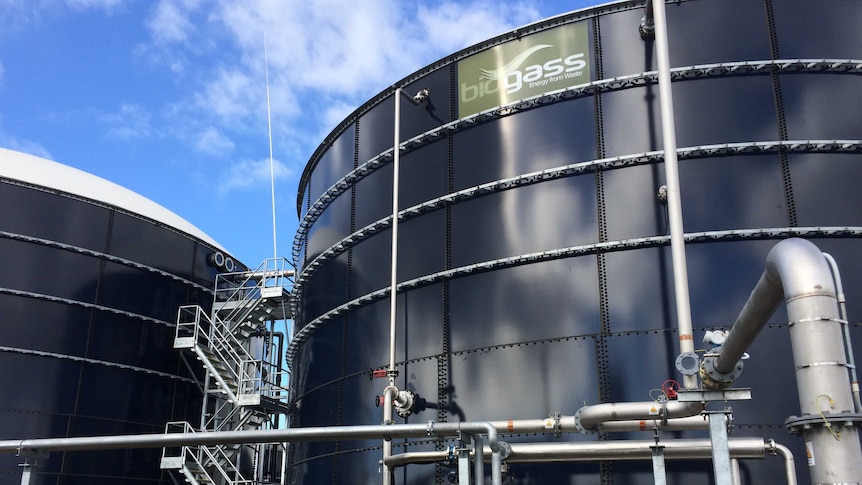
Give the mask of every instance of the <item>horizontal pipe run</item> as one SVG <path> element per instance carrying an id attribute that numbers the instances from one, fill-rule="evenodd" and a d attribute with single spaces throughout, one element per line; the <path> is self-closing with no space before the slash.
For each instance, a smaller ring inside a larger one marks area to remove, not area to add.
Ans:
<path id="1" fill-rule="evenodd" d="M 605 433 L 620 432 L 651 431 L 655 429 L 659 431 L 676 431 L 705 430 L 709 428 L 709 422 L 701 415 L 670 419 L 666 423 L 659 419 L 623 421 L 613 421 L 599 424 L 596 431 Z"/>
<path id="2" fill-rule="evenodd" d="M 659 416 L 653 416 L 649 418 L 604 422 L 596 425 L 595 431 L 602 432 L 624 432 L 651 431 L 656 428 L 660 431 L 670 431 L 703 430 L 708 429 L 708 422 L 700 415 L 687 416 L 689 417 L 669 418 L 665 423 Z M 529 419 L 501 421 L 490 421 L 489 423 L 497 429 L 499 433 L 513 434 L 530 433 L 566 433 L 583 431 L 576 424 L 576 416 L 561 416 L 557 418 Z M 660 409 L 658 403 L 652 404 Z M 650 408 L 644 408 L 648 413 Z M 698 413 L 700 409 L 698 404 Z"/>
<path id="3" fill-rule="evenodd" d="M 508 463 L 538 463 L 561 462 L 607 461 L 635 461 L 652 459 L 652 449 L 656 444 L 654 440 L 622 440 L 558 443 L 510 443 L 511 452 L 505 460 Z M 658 442 L 663 448 L 665 458 L 673 460 L 712 459 L 712 447 L 709 439 L 681 439 Z M 730 456 L 735 459 L 763 459 L 766 454 L 767 446 L 761 438 L 729 438 Z M 384 464 L 391 469 L 412 464 L 428 464 L 448 460 L 448 451 L 411 452 L 393 455 Z"/>
<path id="4" fill-rule="evenodd" d="M 511 444 L 512 452 L 506 460 L 510 463 L 529 463 L 618 460 L 629 461 L 652 459 L 652 449 L 656 444 L 654 440 L 623 440 L 612 441 L 577 443 L 565 443 Z M 691 440 L 679 440 L 661 441 L 665 458 L 674 460 L 693 459 L 710 459 L 712 455 L 712 447 L 709 439 L 695 439 Z M 732 457 L 742 459 L 762 459 L 766 454 L 764 441 L 759 438 L 734 438 L 729 440 Z"/>
<path id="5" fill-rule="evenodd" d="M 10 440 L 0 440 L 0 453 L 19 453 L 25 451 L 80 451 L 172 447 L 181 446 L 262 443 L 305 442 L 343 440 L 382 439 L 453 436 L 460 433 L 471 434 L 487 434 L 492 452 L 499 453 L 499 446 L 496 429 L 488 423 L 476 422 L 464 422 L 462 423 L 439 423 L 318 427 L 260 430 L 130 435 Z"/>

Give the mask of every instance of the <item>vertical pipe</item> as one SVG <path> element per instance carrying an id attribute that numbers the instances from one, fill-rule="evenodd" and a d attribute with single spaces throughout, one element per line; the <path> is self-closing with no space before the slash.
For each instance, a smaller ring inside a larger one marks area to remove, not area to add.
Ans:
<path id="1" fill-rule="evenodd" d="M 856 414 L 862 412 L 862 401 L 860 401 L 860 390 L 855 363 L 855 358 L 849 331 L 849 321 L 846 309 L 846 301 L 839 269 L 835 260 L 830 254 L 824 252 L 823 255 L 829 265 L 833 278 L 836 290 L 836 294 L 839 310 L 839 317 L 843 321 L 842 326 L 847 357 L 849 366 L 851 381 L 851 390 L 853 394 L 855 409 Z"/>
<path id="2" fill-rule="evenodd" d="M 394 121 L 393 168 L 393 182 L 391 245 L 391 269 L 390 292 L 390 337 L 389 356 L 390 386 L 394 385 L 394 377 L 390 374 L 395 371 L 395 342 L 396 320 L 396 298 L 397 276 L 398 232 L 399 181 L 400 163 L 400 108 L 401 88 L 396 88 L 394 95 L 395 108 Z"/>
<path id="3" fill-rule="evenodd" d="M 390 321 L 389 356 L 389 382 L 387 387 L 384 391 L 384 424 L 392 424 L 392 404 L 395 381 L 394 375 L 395 367 L 396 299 L 397 273 L 398 235 L 399 178 L 400 166 L 400 108 L 401 88 L 395 88 L 394 96 L 393 161 L 392 212 L 391 265 L 390 296 Z M 383 440 L 383 460 L 392 455 L 392 444 L 390 440 Z M 392 485 L 392 476 L 387 467 L 383 464 L 383 485 Z"/>
<path id="4" fill-rule="evenodd" d="M 739 460 L 736 457 L 731 460 L 732 477 L 732 481 L 733 485 L 741 485 L 741 473 Z"/>
<path id="5" fill-rule="evenodd" d="M 501 453 L 499 449 L 496 451 L 492 451 L 492 461 L 491 465 L 492 477 L 492 485 L 502 485 L 502 460 Z"/>
<path id="6" fill-rule="evenodd" d="M 668 194 L 668 213 L 670 232 L 674 285 L 679 336 L 680 353 L 693 353 L 694 349 L 689 294 L 679 180 L 673 104 L 671 86 L 666 15 L 664 0 L 652 0 L 655 28 L 656 46 L 662 127 L 665 171 Z M 683 385 L 687 390 L 697 387 L 696 377 L 692 375 L 683 375 Z"/>
<path id="7" fill-rule="evenodd" d="M 484 441 L 481 435 L 476 434 L 472 436 L 474 451 L 474 480 L 477 485 L 484 485 Z"/>

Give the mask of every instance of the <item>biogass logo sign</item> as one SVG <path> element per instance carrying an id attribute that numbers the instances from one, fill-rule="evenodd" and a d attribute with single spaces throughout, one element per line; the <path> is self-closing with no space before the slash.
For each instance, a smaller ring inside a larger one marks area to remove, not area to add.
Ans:
<path id="1" fill-rule="evenodd" d="M 467 58 L 458 63 L 458 103 L 459 117 L 464 117 L 494 107 L 510 103 L 517 100 L 588 82 L 590 77 L 588 30 L 586 21 L 555 28 L 500 45 Z"/>

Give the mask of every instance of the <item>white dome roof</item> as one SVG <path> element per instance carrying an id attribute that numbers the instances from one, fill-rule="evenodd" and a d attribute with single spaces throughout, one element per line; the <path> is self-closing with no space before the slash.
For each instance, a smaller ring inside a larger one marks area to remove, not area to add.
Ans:
<path id="1" fill-rule="evenodd" d="M 120 208 L 166 225 L 188 234 L 224 251 L 222 247 L 205 233 L 184 219 L 162 206 L 134 192 L 114 183 L 86 172 L 49 160 L 16 151 L 0 148 L 0 177 L 71 194 Z"/>

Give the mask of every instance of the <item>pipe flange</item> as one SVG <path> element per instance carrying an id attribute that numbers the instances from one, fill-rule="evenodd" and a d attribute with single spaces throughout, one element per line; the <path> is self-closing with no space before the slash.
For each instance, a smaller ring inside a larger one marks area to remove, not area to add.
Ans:
<path id="1" fill-rule="evenodd" d="M 591 434 L 595 432 L 595 430 L 590 430 L 585 428 L 581 423 L 580 418 L 581 409 L 575 412 L 574 419 L 574 423 L 575 427 L 579 433 L 584 434 Z"/>
<path id="2" fill-rule="evenodd" d="M 643 41 L 644 40 L 651 40 L 655 39 L 655 26 L 651 19 L 649 19 L 645 16 L 643 17 L 639 26 L 639 33 Z"/>
<path id="3" fill-rule="evenodd" d="M 785 426 L 789 432 L 796 435 L 800 435 L 806 430 L 818 426 L 826 426 L 828 422 L 830 427 L 835 426 L 854 427 L 858 426 L 862 427 L 862 414 L 845 411 L 840 413 L 826 413 L 815 415 L 807 414 L 803 416 L 790 416 L 785 422 Z"/>
<path id="4" fill-rule="evenodd" d="M 393 403 L 396 413 L 402 418 L 407 418 L 414 412 L 415 395 L 411 390 L 398 391 Z"/>
<path id="5" fill-rule="evenodd" d="M 556 438 L 561 438 L 562 436 L 561 421 L 561 417 L 560 413 L 553 413 L 549 415 L 549 419 L 553 419 L 553 433 Z"/>
<path id="6" fill-rule="evenodd" d="M 501 461 L 505 461 L 512 453 L 512 449 L 511 445 L 504 441 L 500 440 L 498 444 L 500 451 Z"/>
<path id="7" fill-rule="evenodd" d="M 676 369 L 682 374 L 686 376 L 692 376 L 697 374 L 700 366 L 700 360 L 698 355 L 693 352 L 684 352 L 679 354 L 675 361 Z"/>
<path id="8" fill-rule="evenodd" d="M 738 361 L 731 372 L 725 373 L 721 373 L 715 369 L 715 357 L 707 357 L 703 359 L 700 368 L 700 374 L 704 387 L 711 389 L 724 389 L 730 386 L 734 381 L 742 372 L 744 366 L 742 360 Z"/>

